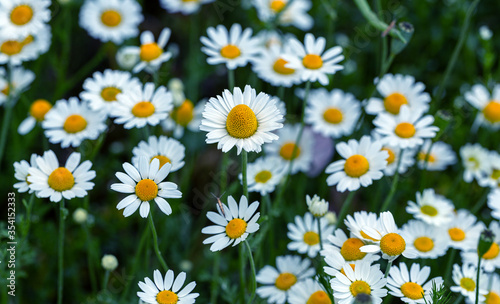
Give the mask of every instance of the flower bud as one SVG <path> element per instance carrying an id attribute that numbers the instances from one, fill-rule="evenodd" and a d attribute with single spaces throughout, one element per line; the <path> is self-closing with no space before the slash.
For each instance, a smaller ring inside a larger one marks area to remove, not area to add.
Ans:
<path id="1" fill-rule="evenodd" d="M 109 254 L 102 256 L 101 264 L 104 269 L 110 271 L 112 271 L 116 269 L 118 265 L 118 261 L 116 257 L 113 255 Z"/>
<path id="2" fill-rule="evenodd" d="M 88 213 L 85 209 L 81 208 L 77 208 L 74 212 L 72 216 L 73 216 L 73 220 L 78 224 L 83 224 L 87 221 L 88 217 Z"/>
<path id="3" fill-rule="evenodd" d="M 320 199 L 320 197 L 316 195 L 312 196 L 314 197 L 312 198 L 308 195 L 306 195 L 306 202 L 308 206 L 310 212 L 316 217 L 322 217 L 328 212 L 329 204 L 324 199 Z"/>

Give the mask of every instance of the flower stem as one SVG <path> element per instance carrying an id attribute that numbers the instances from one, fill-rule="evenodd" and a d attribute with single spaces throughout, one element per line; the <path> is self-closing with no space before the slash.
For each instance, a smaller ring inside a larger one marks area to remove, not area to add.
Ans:
<path id="1" fill-rule="evenodd" d="M 355 191 L 351 191 L 353 192 L 350 192 L 343 204 L 341 209 L 339 213 L 339 215 L 337 219 L 336 228 L 340 227 L 339 226 L 342 222 L 348 211 L 350 205 L 354 197 L 356 192 Z"/>
<path id="2" fill-rule="evenodd" d="M 448 257 L 448 260 L 445 272 L 445 284 L 446 284 L 450 283 L 451 277 L 451 271 L 453 263 L 454 262 L 457 250 L 455 248 L 451 248 L 451 251 Z"/>
<path id="3" fill-rule="evenodd" d="M 404 149 L 401 149 L 399 155 L 398 164 L 397 162 L 396 170 L 391 186 L 391 188 L 389 194 L 384 201 L 380 210 L 381 212 L 387 210 L 387 209 L 392 201 L 393 198 L 396 191 L 399 179 L 399 168 L 403 157 Z"/>
<path id="4" fill-rule="evenodd" d="M 375 13 L 371 9 L 369 5 L 366 0 L 353 0 L 358 8 L 367 21 L 378 30 L 384 32 L 389 28 L 389 25 L 379 19 Z M 393 28 L 388 32 L 392 37 L 397 38 L 404 43 L 408 43 L 407 42 L 398 30 Z"/>
<path id="5" fill-rule="evenodd" d="M 251 248 L 247 240 L 244 241 L 244 242 L 248 251 L 251 269 L 252 271 L 251 291 L 251 296 L 249 301 L 248 302 L 248 303 L 252 303 L 255 296 L 256 286 L 256 273 L 254 261 Z"/>
<path id="6" fill-rule="evenodd" d="M 323 250 L 322 238 L 321 229 L 321 218 L 323 217 L 318 217 L 317 220 L 318 235 L 319 237 L 320 250 Z"/>
<path id="7" fill-rule="evenodd" d="M 65 200 L 63 197 L 59 205 L 60 209 L 59 220 L 59 226 L 58 249 L 58 291 L 57 304 L 63 304 L 63 284 L 64 282 L 63 277 L 64 263 L 63 265 L 64 251 L 64 232 L 65 210 L 64 206 Z"/>
<path id="8" fill-rule="evenodd" d="M 390 271 L 390 269 L 392 265 L 392 261 L 388 261 L 388 262 L 385 273 L 384 278 L 387 278 Z"/>
<path id="9" fill-rule="evenodd" d="M 475 299 L 475 304 L 478 304 L 479 296 L 480 277 L 481 267 L 481 262 L 482 258 L 479 254 L 478 257 L 478 264 L 477 268 L 476 283 Z"/>
<path id="10" fill-rule="evenodd" d="M 143 250 L 146 241 L 149 234 L 149 233 L 148 229 L 144 229 L 143 233 L 139 242 L 139 244 L 136 251 L 130 274 L 134 275 L 136 274 L 140 259 L 142 250 Z M 123 303 L 127 297 L 133 278 L 129 280 L 127 280 L 125 288 L 120 299 L 120 303 Z"/>
<path id="11" fill-rule="evenodd" d="M 248 190 L 247 173 L 247 169 L 248 155 L 246 150 L 243 150 L 242 153 L 242 176 L 243 190 L 243 194 L 248 200 Z"/>
<path id="12" fill-rule="evenodd" d="M 229 90 L 232 91 L 234 89 L 235 85 L 235 71 L 232 69 L 228 69 L 228 82 Z"/>
<path id="13" fill-rule="evenodd" d="M 213 268 L 213 272 L 211 280 L 211 284 L 210 303 L 212 304 L 216 304 L 217 302 L 217 298 L 219 290 L 219 283 L 220 263 L 221 257 L 219 252 L 216 252 L 215 254 Z"/>
<path id="14" fill-rule="evenodd" d="M 97 284 L 95 270 L 93 260 L 93 253 L 91 235 L 87 223 L 83 223 L 83 228 L 86 238 L 87 256 L 87 260 L 89 275 L 90 278 L 92 291 L 95 293 L 97 290 Z"/>
<path id="15" fill-rule="evenodd" d="M 9 62 L 7 72 L 8 70 L 8 84 L 9 94 L 7 97 L 7 101 L 4 107 L 5 108 L 0 138 L 0 169 L 2 163 L 4 152 L 11 120 L 12 116 L 13 109 L 16 102 L 14 95 L 14 89 L 12 81 L 12 74 L 13 69 L 11 64 Z"/>
<path id="16" fill-rule="evenodd" d="M 241 287 L 240 292 L 241 302 L 242 304 L 245 303 L 245 272 L 244 253 L 244 249 L 241 247 L 243 246 L 238 246 L 239 256 L 239 260 L 240 274 L 239 272 L 240 278 L 240 285 Z"/>
<path id="17" fill-rule="evenodd" d="M 105 273 L 102 285 L 102 289 L 103 291 L 106 290 L 108 283 L 110 272 L 109 270 L 106 270 Z"/>
<path id="18" fill-rule="evenodd" d="M 154 247 L 155 253 L 159 261 L 165 272 L 167 272 L 169 269 L 166 262 L 165 261 L 162 256 L 158 246 L 158 239 L 157 234 L 154 223 L 153 219 L 152 212 L 149 212 L 149 225 L 151 229 L 153 236 Z"/>

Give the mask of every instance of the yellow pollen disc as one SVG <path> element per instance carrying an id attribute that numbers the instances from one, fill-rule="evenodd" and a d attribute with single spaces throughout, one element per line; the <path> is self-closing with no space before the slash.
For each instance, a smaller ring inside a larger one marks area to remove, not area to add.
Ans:
<path id="1" fill-rule="evenodd" d="M 227 45 L 221 48 L 220 53 L 222 57 L 229 59 L 234 59 L 240 56 L 241 55 L 241 51 L 240 50 L 237 46 L 230 44 Z"/>
<path id="2" fill-rule="evenodd" d="M 279 0 L 275 0 L 271 2 L 270 5 L 271 10 L 272 10 L 276 13 L 278 13 L 282 11 L 286 5 L 285 1 Z"/>
<path id="3" fill-rule="evenodd" d="M 309 69 L 318 69 L 322 67 L 323 66 L 323 62 L 320 56 L 318 55 L 312 54 L 308 54 L 303 58 L 302 62 L 304 66 L 305 67 Z"/>
<path id="4" fill-rule="evenodd" d="M 293 69 L 285 67 L 285 65 L 289 62 L 285 60 L 280 58 L 278 59 L 277 59 L 273 66 L 273 69 L 276 73 L 284 75 L 290 75 L 295 73 L 295 69 Z"/>
<path id="5" fill-rule="evenodd" d="M 422 287 L 418 284 L 413 282 L 406 282 L 408 283 L 404 283 L 401 287 L 401 291 L 405 297 L 406 297 L 410 299 L 415 300 L 423 298 L 424 291 Z"/>
<path id="6" fill-rule="evenodd" d="M 150 43 L 142 45 L 141 44 L 140 51 L 140 57 L 142 61 L 150 62 L 160 57 L 163 52 L 163 50 L 157 45 L 159 44 L 152 42 L 154 43 Z"/>
<path id="7" fill-rule="evenodd" d="M 500 304 L 500 295 L 492 291 L 491 291 L 486 295 L 486 299 L 485 304 Z"/>
<path id="8" fill-rule="evenodd" d="M 318 244 L 320 240 L 319 237 L 319 235 L 315 232 L 311 231 L 307 231 L 309 232 L 304 233 L 303 239 L 305 243 L 311 246 Z"/>
<path id="9" fill-rule="evenodd" d="M 370 295 L 371 293 L 371 288 L 369 284 L 364 281 L 354 281 L 350 286 L 350 291 L 354 298 L 355 297 L 359 294 L 362 293 Z"/>
<path id="10" fill-rule="evenodd" d="M 381 238 L 380 243 L 380 247 L 382 252 L 390 256 L 397 256 L 403 253 L 406 247 L 406 245 L 405 241 L 399 234 L 395 233 L 389 233 L 387 234 Z"/>
<path id="11" fill-rule="evenodd" d="M 85 118 L 80 115 L 76 114 L 74 114 L 67 117 L 64 123 L 63 128 L 67 133 L 72 133 L 70 134 L 77 133 L 83 131 L 86 127 L 87 126 L 87 122 Z"/>
<path id="12" fill-rule="evenodd" d="M 349 264 L 353 271 L 355 270 L 355 264 Z M 345 270 L 344 272 L 344 268 L 343 267 L 340 271 L 342 274 L 346 275 Z"/>
<path id="13" fill-rule="evenodd" d="M 33 16 L 33 11 L 31 7 L 27 5 L 23 4 L 24 5 L 19 5 L 12 10 L 10 16 L 11 22 L 19 26 L 27 24 L 32 18 Z"/>
<path id="14" fill-rule="evenodd" d="M 418 251 L 423 252 L 427 252 L 431 251 L 434 247 L 434 243 L 432 239 L 424 236 L 425 237 L 420 237 L 416 238 L 414 242 L 414 246 Z"/>
<path id="15" fill-rule="evenodd" d="M 149 201 L 157 197 L 158 191 L 158 187 L 156 183 L 153 180 L 149 179 L 144 179 L 140 181 L 139 181 L 135 187 L 135 192 L 138 198 L 142 201 Z"/>
<path id="16" fill-rule="evenodd" d="M 357 178 L 365 174 L 369 171 L 369 163 L 365 156 L 355 154 L 349 157 L 346 161 L 344 165 L 344 170 L 347 175 L 351 177 Z"/>
<path id="17" fill-rule="evenodd" d="M 185 127 L 191 122 L 194 116 L 193 109 L 194 111 L 194 106 L 192 102 L 190 100 L 186 99 L 180 106 L 173 110 L 172 114 L 171 115 L 173 120 L 179 125 Z"/>
<path id="18" fill-rule="evenodd" d="M 483 256 L 482 258 L 485 259 L 492 259 L 496 258 L 499 254 L 500 252 L 500 248 L 498 244 L 493 242 L 489 249 Z"/>
<path id="19" fill-rule="evenodd" d="M 160 304 L 174 304 L 178 302 L 178 298 L 177 294 L 171 291 L 167 290 L 162 290 L 164 291 L 160 291 L 156 296 L 156 301 Z"/>
<path id="20" fill-rule="evenodd" d="M 329 297 L 325 292 L 320 290 L 321 291 L 317 291 L 312 294 L 307 301 L 306 304 L 330 304 L 332 303 Z"/>
<path id="21" fill-rule="evenodd" d="M 271 179 L 272 178 L 272 174 L 271 172 L 267 170 L 264 170 L 256 174 L 255 178 L 255 182 L 260 183 L 265 183 Z"/>
<path id="22" fill-rule="evenodd" d="M 496 180 L 500 179 L 500 170 L 496 169 L 493 169 L 491 176 L 492 179 Z"/>
<path id="23" fill-rule="evenodd" d="M 291 142 L 288 142 L 283 145 L 280 150 L 280 155 L 283 159 L 287 160 L 291 160 L 297 158 L 299 155 L 300 157 L 301 150 L 300 152 L 300 147 L 295 148 L 295 144 Z M 294 153 L 294 149 L 296 149 L 295 154 Z"/>
<path id="24" fill-rule="evenodd" d="M 167 157 L 162 155 L 159 155 L 152 157 L 150 161 L 151 163 L 155 158 L 159 160 L 160 164 L 160 168 L 167 163 L 171 163 L 171 160 Z"/>
<path id="25" fill-rule="evenodd" d="M 0 52 L 5 54 L 9 56 L 15 55 L 20 53 L 21 52 L 24 45 L 21 42 L 13 40 L 7 40 L 9 41 L 5 41 L 0 47 Z"/>
<path id="26" fill-rule="evenodd" d="M 361 231 L 360 230 L 360 234 L 363 238 L 373 241 L 379 241 L 375 239 L 366 234 L 365 232 Z"/>
<path id="27" fill-rule="evenodd" d="M 297 278 L 294 274 L 290 273 L 281 273 L 276 280 L 275 283 L 276 288 L 280 289 L 285 291 L 289 289 L 297 282 Z"/>
<path id="28" fill-rule="evenodd" d="M 101 20 L 104 25 L 110 27 L 114 27 L 118 26 L 121 22 L 122 19 L 121 14 L 114 10 L 106 10 L 108 11 L 104 11 L 101 16 Z"/>
<path id="29" fill-rule="evenodd" d="M 108 102 L 112 102 L 117 100 L 116 96 L 123 91 L 115 87 L 105 87 L 107 88 L 103 88 L 101 92 L 101 96 L 104 100 Z"/>
<path id="30" fill-rule="evenodd" d="M 48 184 L 50 187 L 56 191 L 61 192 L 72 189 L 75 183 L 73 174 L 66 168 L 64 167 L 60 167 L 56 169 L 49 175 L 48 180 Z"/>
<path id="31" fill-rule="evenodd" d="M 154 106 L 151 102 L 147 101 L 143 101 L 139 102 L 135 105 L 134 106 L 131 111 L 133 115 L 137 117 L 142 118 L 148 117 L 154 114 L 155 110 Z"/>
<path id="32" fill-rule="evenodd" d="M 416 132 L 416 130 L 414 126 L 410 123 L 404 122 L 398 124 L 395 129 L 395 134 L 398 136 L 402 138 L 410 138 L 414 136 Z"/>
<path id="33" fill-rule="evenodd" d="M 232 220 L 226 225 L 226 233 L 230 239 L 236 239 L 240 237 L 244 234 L 246 230 L 247 224 L 243 219 L 236 218 Z"/>
<path id="34" fill-rule="evenodd" d="M 464 289 L 468 291 L 474 291 L 476 286 L 476 285 L 473 279 L 464 277 L 460 281 L 460 286 Z"/>
<path id="35" fill-rule="evenodd" d="M 248 138 L 255 134 L 258 127 L 258 123 L 257 118 L 252 109 L 246 105 L 242 104 L 239 104 L 232 109 L 229 113 L 227 117 L 226 124 L 226 128 L 229 135 L 235 138 Z"/>
<path id="36" fill-rule="evenodd" d="M 425 161 L 427 154 L 423 152 L 419 152 L 419 156 L 418 154 L 419 160 L 424 161 Z M 430 154 L 427 159 L 427 160 L 429 163 L 433 163 L 437 160 L 436 159 L 433 154 Z"/>
<path id="37" fill-rule="evenodd" d="M 466 235 L 464 231 L 462 229 L 458 228 L 454 227 L 456 228 L 450 228 L 448 231 L 450 237 L 452 241 L 461 241 L 465 239 Z"/>
<path id="38" fill-rule="evenodd" d="M 352 261 L 359 260 L 363 259 L 366 255 L 366 253 L 360 251 L 360 247 L 364 246 L 365 245 L 360 239 L 354 238 L 348 238 L 343 244 L 340 251 L 341 255 L 343 256 L 346 261 Z"/>
<path id="39" fill-rule="evenodd" d="M 343 115 L 341 111 L 337 108 L 329 108 L 323 113 L 323 117 L 326 122 L 333 124 L 338 124 L 343 121 Z"/>
<path id="40" fill-rule="evenodd" d="M 392 93 L 384 99 L 384 106 L 387 112 L 388 112 L 395 115 L 399 114 L 400 108 L 400 107 L 405 104 L 409 104 L 405 96 L 399 93 Z"/>
<path id="41" fill-rule="evenodd" d="M 433 217 L 437 215 L 438 215 L 438 211 L 435 207 L 428 205 L 423 205 L 420 209 L 423 214 Z"/>
<path id="42" fill-rule="evenodd" d="M 494 101 L 490 101 L 482 111 L 484 116 L 489 122 L 494 123 L 500 122 L 500 102 Z"/>
<path id="43" fill-rule="evenodd" d="M 387 159 L 386 158 L 387 162 L 388 165 L 392 164 L 395 160 L 395 154 L 392 149 L 384 147 L 384 148 L 380 149 L 383 151 L 387 151 L 389 155 Z"/>
<path id="44" fill-rule="evenodd" d="M 0 92 L 5 95 L 8 96 L 10 91 L 9 86 L 8 84 L 7 84 L 4 89 L 3 88 Z"/>
<path id="45" fill-rule="evenodd" d="M 33 102 L 30 108 L 30 115 L 36 119 L 39 122 L 43 121 L 44 119 L 45 114 L 51 109 L 52 105 L 46 100 L 42 99 L 38 99 Z"/>

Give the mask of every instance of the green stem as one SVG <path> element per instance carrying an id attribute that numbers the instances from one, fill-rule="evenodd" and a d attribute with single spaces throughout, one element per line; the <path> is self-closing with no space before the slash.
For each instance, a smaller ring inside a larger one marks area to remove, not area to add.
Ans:
<path id="1" fill-rule="evenodd" d="M 102 285 L 102 289 L 103 291 L 107 289 L 108 282 L 109 278 L 110 272 L 109 270 L 106 270 L 105 273 Z"/>
<path id="2" fill-rule="evenodd" d="M 252 255 L 252 251 L 250 246 L 247 240 L 244 241 L 244 242 L 248 251 L 251 269 L 252 271 L 251 291 L 251 296 L 249 301 L 247 302 L 252 304 L 255 296 L 256 286 L 256 273 L 254 260 Z"/>
<path id="3" fill-rule="evenodd" d="M 148 238 L 149 233 L 148 229 L 144 229 L 141 238 L 139 242 L 139 246 L 137 248 L 132 266 L 130 273 L 134 276 L 136 275 L 139 264 L 141 260 L 141 252 L 143 251 L 145 243 Z M 123 293 L 120 299 L 120 302 L 123 303 L 127 297 L 133 279 L 129 279 L 131 280 L 127 280 L 125 288 Z"/>
<path id="4" fill-rule="evenodd" d="M 227 169 L 229 161 L 229 153 L 223 153 L 222 157 L 221 168 L 220 190 L 220 194 L 218 195 L 222 195 L 226 190 L 227 186 L 227 182 L 228 178 Z"/>
<path id="5" fill-rule="evenodd" d="M 485 191 L 481 198 L 478 201 L 471 210 L 471 213 L 475 215 L 478 211 L 479 212 L 484 205 L 486 203 L 489 192 L 487 191 Z"/>
<path id="6" fill-rule="evenodd" d="M 64 265 L 63 261 L 64 257 L 64 230 L 65 212 L 64 208 L 65 200 L 63 197 L 59 205 L 59 226 L 58 249 L 58 291 L 57 304 L 63 304 L 63 282 L 64 284 L 63 275 Z"/>
<path id="7" fill-rule="evenodd" d="M 448 260 L 445 272 L 445 284 L 447 284 L 451 282 L 452 273 L 452 269 L 453 263 L 454 262 L 457 251 L 455 248 L 451 248 L 451 251 L 448 257 Z"/>
<path id="8" fill-rule="evenodd" d="M 213 274 L 211 280 L 211 284 L 210 303 L 212 304 L 216 304 L 217 302 L 217 298 L 219 290 L 219 282 L 220 266 L 220 262 L 221 258 L 219 252 L 215 253 L 213 268 Z"/>
<path id="9" fill-rule="evenodd" d="M 0 138 L 0 168 L 2 163 L 2 162 L 6 143 L 11 119 L 13 115 L 12 114 L 14 106 L 14 98 L 9 96 L 7 103 L 5 105 L 4 115 L 3 120 Z"/>
<path id="10" fill-rule="evenodd" d="M 245 284 L 246 286 L 245 279 L 245 272 L 244 253 L 244 248 L 243 250 L 242 246 L 238 246 L 239 254 L 239 261 L 240 273 L 239 271 L 240 279 L 240 287 L 241 285 L 240 292 L 241 302 L 242 304 L 245 303 Z"/>
<path id="11" fill-rule="evenodd" d="M 279 86 L 277 92 L 277 96 L 278 96 L 280 100 L 284 102 L 285 94 L 285 87 L 283 86 Z"/>
<path id="12" fill-rule="evenodd" d="M 389 194 L 384 201 L 380 210 L 381 212 L 386 211 L 392 201 L 393 198 L 396 191 L 399 179 L 399 168 L 403 157 L 404 151 L 404 149 L 401 149 L 399 155 L 398 163 L 397 164 L 395 174 L 392 182 L 391 187 Z"/>
<path id="13" fill-rule="evenodd" d="M 246 150 L 243 150 L 242 153 L 242 176 L 243 190 L 243 194 L 248 200 L 248 190 L 247 173 L 247 169 L 248 155 Z"/>
<path id="14" fill-rule="evenodd" d="M 91 286 L 93 293 L 97 292 L 97 282 L 94 265 L 93 261 L 94 251 L 92 247 L 92 243 L 91 236 L 87 222 L 82 225 L 86 237 L 87 257 L 87 261 Z"/>
<path id="15" fill-rule="evenodd" d="M 480 275 L 481 269 L 481 260 L 482 260 L 481 256 L 478 255 L 478 264 L 477 269 L 476 282 L 476 286 L 479 288 L 476 288 L 475 299 L 475 304 L 478 304 L 479 298 Z"/>
<path id="16" fill-rule="evenodd" d="M 454 302 L 453 304 L 457 304 L 462 303 L 463 298 L 464 298 L 462 294 L 460 294 Z"/>
<path id="17" fill-rule="evenodd" d="M 152 213 L 150 210 L 149 215 L 149 225 L 151 229 L 153 236 L 154 247 L 155 253 L 164 271 L 167 272 L 169 269 L 166 262 L 165 261 L 162 256 L 158 246 L 158 239 L 157 234 L 154 223 Z"/>
<path id="18" fill-rule="evenodd" d="M 385 273 L 384 278 L 387 278 L 389 274 L 391 266 L 392 266 L 392 262 L 394 261 L 388 261 L 388 262 Z"/>
<path id="19" fill-rule="evenodd" d="M 384 32 L 388 29 L 389 25 L 379 19 L 375 13 L 371 9 L 366 0 L 353 0 L 362 14 L 369 23 L 373 26 L 380 31 Z M 408 43 L 407 42 L 398 30 L 393 28 L 389 33 L 392 37 L 397 38 L 404 43 Z"/>
<path id="20" fill-rule="evenodd" d="M 350 205 L 356 193 L 357 192 L 353 191 L 348 194 L 348 195 L 342 206 L 341 211 L 340 209 L 339 215 L 337 219 L 336 228 L 338 228 L 342 222 L 348 211 Z"/>
<path id="21" fill-rule="evenodd" d="M 31 224 L 31 214 L 32 208 L 35 198 L 35 193 L 30 194 L 30 198 L 27 205 L 25 205 L 26 209 L 26 225 L 24 228 L 24 235 L 22 241 L 23 245 L 25 243 L 28 237 Z"/>
<path id="22" fill-rule="evenodd" d="M 317 220 L 318 235 L 319 237 L 320 250 L 323 250 L 322 238 L 321 229 L 321 218 L 323 217 L 318 217 Z"/>
<path id="23" fill-rule="evenodd" d="M 228 69 L 228 80 L 229 90 L 232 92 L 235 86 L 235 70 L 231 69 Z"/>

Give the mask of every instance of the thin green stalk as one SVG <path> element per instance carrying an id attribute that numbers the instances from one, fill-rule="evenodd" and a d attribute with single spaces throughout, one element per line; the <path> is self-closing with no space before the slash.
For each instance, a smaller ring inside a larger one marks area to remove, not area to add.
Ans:
<path id="1" fill-rule="evenodd" d="M 63 197 L 59 205 L 59 224 L 58 247 L 58 289 L 57 304 L 63 304 L 63 282 L 64 284 L 63 275 L 64 265 L 63 261 L 64 257 L 64 231 L 65 211 L 64 207 L 65 201 Z"/>
<path id="2" fill-rule="evenodd" d="M 228 69 L 228 80 L 229 90 L 232 92 L 235 86 L 235 70 L 231 69 Z"/>
<path id="3" fill-rule="evenodd" d="M 166 262 L 165 261 L 162 256 L 158 246 L 158 239 L 157 234 L 154 223 L 153 219 L 152 212 L 149 212 L 149 225 L 151 229 L 153 236 L 154 247 L 155 253 L 164 271 L 167 272 L 169 269 Z"/>
<path id="4" fill-rule="evenodd" d="M 457 304 L 462 303 L 463 299 L 464 298 L 462 294 L 460 294 L 454 302 L 453 304 Z"/>
<path id="5" fill-rule="evenodd" d="M 321 217 L 318 217 L 317 220 L 318 236 L 319 238 L 320 250 L 323 250 L 322 238 L 321 229 Z"/>
<path id="6" fill-rule="evenodd" d="M 102 288 L 103 291 L 107 289 L 107 287 L 109 279 L 110 272 L 111 271 L 107 270 L 106 269 L 105 274 L 103 279 Z"/>
<path id="7" fill-rule="evenodd" d="M 22 241 L 23 245 L 24 244 L 28 237 L 31 224 L 31 213 L 34 201 L 36 196 L 35 193 L 32 193 L 28 202 L 25 206 L 26 208 L 26 220 L 25 218 L 26 224 L 24 228 L 24 235 Z"/>
<path id="8" fill-rule="evenodd" d="M 353 0 L 358 8 L 367 21 L 378 30 L 382 32 L 386 31 L 388 29 L 389 25 L 379 19 L 375 13 L 371 9 L 366 0 Z M 391 36 L 400 40 L 404 43 L 407 43 L 406 39 L 402 35 L 398 30 L 393 28 L 388 32 Z"/>
<path id="9" fill-rule="evenodd" d="M 353 191 L 348 194 L 348 195 L 342 206 L 341 211 L 340 209 L 339 215 L 337 219 L 336 228 L 338 228 L 342 222 L 347 213 L 353 199 L 356 193 L 356 191 Z"/>
<path id="10" fill-rule="evenodd" d="M 285 97 L 285 87 L 283 86 L 279 86 L 278 88 L 277 95 L 281 101 L 284 101 Z"/>
<path id="11" fill-rule="evenodd" d="M 149 125 L 147 124 L 142 128 L 143 130 L 144 136 L 146 141 L 148 140 L 150 136 L 150 132 Z"/>
<path id="12" fill-rule="evenodd" d="M 481 264 L 482 258 L 479 254 L 478 256 L 478 264 L 477 269 L 476 282 L 476 286 L 480 286 L 480 280 Z M 476 288 L 475 299 L 475 304 L 478 304 L 479 298 L 479 289 L 481 288 Z"/>
<path id="13" fill-rule="evenodd" d="M 86 237 L 87 261 L 88 268 L 90 280 L 91 282 L 91 286 L 93 293 L 97 293 L 97 282 L 94 265 L 93 260 L 93 255 L 94 257 L 92 246 L 91 235 L 86 222 L 82 226 Z"/>
<path id="14" fill-rule="evenodd" d="M 387 278 L 389 274 L 391 266 L 392 266 L 392 261 L 388 261 L 388 262 L 384 276 L 384 278 Z"/>
<path id="15" fill-rule="evenodd" d="M 457 251 L 455 248 L 451 248 L 451 251 L 448 257 L 448 260 L 445 272 L 444 271 L 445 279 L 445 284 L 447 284 L 451 282 L 452 267 Z"/>
<path id="16" fill-rule="evenodd" d="M 256 283 L 256 273 L 254 260 L 252 254 L 251 248 L 247 240 L 244 241 L 244 242 L 248 251 L 251 269 L 252 271 L 251 291 L 250 301 L 249 299 L 248 303 L 253 303 L 254 297 L 255 299 Z"/>
<path id="17" fill-rule="evenodd" d="M 478 213 L 484 205 L 486 203 L 489 192 L 487 191 L 485 191 L 481 198 L 478 201 L 471 210 L 471 214 L 472 212 L 474 215 Z"/>
<path id="18" fill-rule="evenodd" d="M 229 161 L 229 154 L 227 151 L 225 154 L 224 152 L 222 156 L 221 169 L 220 189 L 220 192 L 222 192 L 218 195 L 222 195 L 225 191 L 227 187 L 227 182 L 228 178 L 227 169 Z"/>
<path id="19" fill-rule="evenodd" d="M 9 62 L 7 71 L 8 73 L 8 82 L 9 94 L 7 98 L 7 101 L 4 107 L 5 108 L 4 113 L 3 121 L 0 138 L 0 169 L 2 163 L 4 152 L 8 134 L 8 131 L 10 126 L 10 122 L 13 115 L 12 114 L 15 103 L 15 98 L 13 94 L 14 90 L 12 82 L 12 66 Z"/>
<path id="20" fill-rule="evenodd" d="M 395 174 L 392 182 L 391 187 L 389 194 L 384 201 L 380 210 L 381 212 L 387 210 L 387 209 L 392 201 L 393 198 L 396 191 L 399 179 L 399 169 L 401 162 L 402 158 L 403 160 L 404 149 L 401 149 L 399 155 L 398 163 L 397 164 Z"/>
<path id="21" fill-rule="evenodd" d="M 241 285 L 240 292 L 241 302 L 242 304 L 245 303 L 245 285 L 246 287 L 245 278 L 245 271 L 244 252 L 244 248 L 243 250 L 242 246 L 238 246 L 239 256 L 239 264 L 240 272 L 239 270 L 240 280 L 240 287 Z"/>
<path id="22" fill-rule="evenodd" d="M 219 290 L 219 283 L 220 265 L 221 255 L 220 257 L 220 252 L 216 252 L 215 254 L 213 268 L 213 272 L 211 280 L 211 284 L 210 303 L 212 304 L 216 304 L 217 302 L 217 298 Z"/>
<path id="23" fill-rule="evenodd" d="M 243 194 L 248 200 L 248 190 L 247 173 L 247 169 L 248 155 L 246 150 L 243 150 L 242 153 L 242 176 L 243 190 Z"/>
<path id="24" fill-rule="evenodd" d="M 144 229 L 135 254 L 130 274 L 135 275 L 137 272 L 138 267 L 141 260 L 141 252 L 143 251 L 145 243 L 148 238 L 147 238 L 149 230 L 148 229 Z M 125 288 L 123 293 L 120 299 L 120 302 L 123 303 L 127 297 L 133 279 L 129 279 L 131 280 L 127 280 Z"/>

